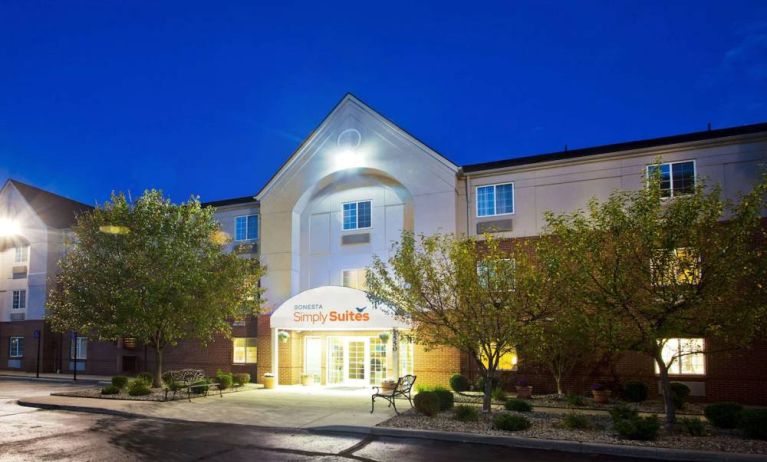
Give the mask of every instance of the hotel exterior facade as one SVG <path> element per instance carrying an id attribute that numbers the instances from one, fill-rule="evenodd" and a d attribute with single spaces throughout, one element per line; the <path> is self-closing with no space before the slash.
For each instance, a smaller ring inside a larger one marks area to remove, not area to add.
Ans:
<path id="1" fill-rule="evenodd" d="M 262 281 L 267 302 L 263 314 L 233 325 L 233 339 L 220 338 L 204 348 L 192 340 L 166 352 L 166 368 L 197 367 L 212 373 L 219 369 L 250 373 L 260 381 L 265 373 L 275 374 L 278 384 L 297 384 L 307 380 L 324 385 L 369 386 L 388 378 L 414 372 L 421 384 L 445 386 L 453 373 L 475 374 L 471 360 L 454 349 L 442 348 L 426 351 L 409 334 L 407 324 L 391 316 L 385 308 L 372 306 L 365 295 L 365 270 L 375 254 L 385 259 L 403 230 L 427 234 L 441 232 L 475 236 L 491 231 L 509 243 L 541 234 L 546 211 L 567 212 L 584 207 L 590 198 L 605 199 L 614 191 L 644 188 L 643 173 L 660 158 L 666 196 L 685 194 L 700 179 L 721 186 L 725 196 L 732 198 L 754 186 L 767 165 L 767 123 L 470 165 L 459 166 L 439 154 L 353 96 L 347 94 L 255 196 L 210 202 L 224 231 L 233 237 L 229 250 L 261 261 L 268 269 Z M 129 339 L 103 343 L 50 332 L 43 321 L 45 290 L 56 271 L 55 261 L 66 249 L 66 236 L 74 215 L 89 207 L 68 200 L 67 219 L 48 226 L 39 217 L 45 210 L 32 206 L 20 189 L 37 190 L 10 180 L 0 191 L 0 212 L 19 214 L 23 210 L 38 230 L 22 241 L 2 245 L 0 257 L 0 317 L 0 368 L 34 371 L 36 330 L 42 339 L 43 370 L 69 372 L 76 354 L 78 370 L 96 374 L 132 373 L 151 368 L 154 360 L 151 351 Z M 685 382 L 699 399 L 767 404 L 766 382 L 767 342 L 757 342 L 749 349 L 722 355 L 691 355 L 673 366 L 673 380 Z M 657 380 L 651 360 L 625 353 L 612 368 L 624 379 L 642 379 L 655 389 Z M 524 374 L 539 391 L 552 391 L 553 382 L 522 358 L 509 358 L 504 374 L 511 384 L 515 375 Z M 596 379 L 610 375 L 609 368 L 576 371 L 565 387 L 581 393 Z M 680 342 L 715 343 L 716 339 L 669 339 L 669 355 Z M 29 254 L 26 279 L 20 276 L 20 259 Z M 20 309 L 20 290 L 30 291 Z M 24 223 L 22 235 L 34 228 Z"/>

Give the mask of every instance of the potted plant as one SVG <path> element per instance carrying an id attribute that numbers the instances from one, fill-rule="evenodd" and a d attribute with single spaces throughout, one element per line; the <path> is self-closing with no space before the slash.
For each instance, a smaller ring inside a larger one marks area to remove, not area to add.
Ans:
<path id="1" fill-rule="evenodd" d="M 592 394 L 595 402 L 599 404 L 607 404 L 611 395 L 611 390 L 607 389 L 605 385 L 601 383 L 594 383 L 592 386 Z"/>
<path id="2" fill-rule="evenodd" d="M 289 338 L 290 337 L 288 332 L 282 331 L 281 330 L 278 334 L 278 338 L 281 343 L 287 343 L 287 342 Z"/>
<path id="3" fill-rule="evenodd" d="M 379 338 L 384 344 L 388 343 L 389 337 L 390 339 L 390 334 L 387 332 L 382 332 L 379 334 Z"/>
<path id="4" fill-rule="evenodd" d="M 385 393 L 393 391 L 397 384 L 397 380 L 396 379 L 392 379 L 388 378 L 390 379 L 385 379 L 381 381 L 380 387 L 381 391 Z"/>
<path id="5" fill-rule="evenodd" d="M 315 383 L 315 376 L 312 374 L 302 374 L 301 377 L 301 382 L 303 386 L 313 386 Z"/>
<path id="6" fill-rule="evenodd" d="M 264 389 L 273 389 L 275 384 L 274 381 L 274 375 L 271 373 L 265 373 L 263 377 L 263 381 Z"/>
<path id="7" fill-rule="evenodd" d="M 517 397 L 519 399 L 529 399 L 532 397 L 532 393 L 533 387 L 531 386 L 526 378 L 523 377 L 518 380 L 516 385 Z"/>

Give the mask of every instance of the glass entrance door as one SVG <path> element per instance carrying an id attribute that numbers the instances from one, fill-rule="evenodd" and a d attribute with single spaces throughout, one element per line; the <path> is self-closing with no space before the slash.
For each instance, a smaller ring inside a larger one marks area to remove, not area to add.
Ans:
<path id="1" fill-rule="evenodd" d="M 369 376 L 368 363 L 366 359 L 369 350 L 368 345 L 369 339 L 363 338 L 348 338 L 346 342 L 346 359 L 345 382 L 351 385 L 359 385 L 363 386 L 367 384 L 367 380 Z"/>

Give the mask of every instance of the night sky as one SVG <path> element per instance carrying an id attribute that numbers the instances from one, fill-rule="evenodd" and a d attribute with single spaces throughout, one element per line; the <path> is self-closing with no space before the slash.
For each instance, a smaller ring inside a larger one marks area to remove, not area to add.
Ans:
<path id="1" fill-rule="evenodd" d="M 176 201 L 194 194 L 210 200 L 255 194 L 346 92 L 351 92 L 458 165 L 588 146 L 703 130 L 709 122 L 716 128 L 767 121 L 767 0 L 744 1 L 462 2 L 288 2 L 226 1 L 194 2 L 0 0 L 0 183 L 10 176 L 90 204 L 106 199 L 112 189 L 138 193 L 149 187 L 161 188 Z"/>

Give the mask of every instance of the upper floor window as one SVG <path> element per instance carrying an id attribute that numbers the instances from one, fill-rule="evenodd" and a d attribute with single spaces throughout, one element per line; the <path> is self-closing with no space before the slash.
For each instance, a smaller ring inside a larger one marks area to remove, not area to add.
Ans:
<path id="1" fill-rule="evenodd" d="M 15 337 L 10 337 L 9 342 L 9 356 L 12 358 L 18 358 L 23 357 L 24 337 L 19 337 L 13 336 Z"/>
<path id="2" fill-rule="evenodd" d="M 22 309 L 26 308 L 26 300 L 27 290 L 14 290 L 12 293 L 12 309 Z"/>
<path id="3" fill-rule="evenodd" d="M 259 218 L 257 214 L 252 215 L 235 217 L 235 241 L 254 240 L 258 239 Z"/>
<path id="4" fill-rule="evenodd" d="M 366 282 L 366 269 L 353 269 L 351 270 L 344 270 L 342 276 L 342 285 L 345 287 L 353 288 L 361 290 L 366 290 L 367 287 Z"/>
<path id="5" fill-rule="evenodd" d="M 29 246 L 25 246 L 21 247 L 15 247 L 15 254 L 14 263 L 27 263 L 29 258 Z"/>
<path id="6" fill-rule="evenodd" d="M 515 282 L 514 274 L 516 267 L 516 263 L 513 259 L 505 258 L 492 260 L 483 260 L 477 263 L 477 274 L 481 288 L 496 290 L 512 290 Z"/>
<path id="7" fill-rule="evenodd" d="M 684 285 L 694 285 L 700 283 L 701 277 L 701 259 L 698 251 L 692 248 L 677 248 L 671 251 L 661 250 L 656 251 L 651 261 L 650 271 L 653 285 L 661 286 Z"/>
<path id="8" fill-rule="evenodd" d="M 674 375 L 705 375 L 704 339 L 700 338 L 670 338 L 661 340 L 662 348 L 662 356 L 664 361 L 669 367 L 669 374 Z M 655 367 L 656 373 L 660 372 L 657 363 Z"/>
<path id="9" fill-rule="evenodd" d="M 370 228 L 371 226 L 371 201 L 362 201 L 343 203 L 343 230 L 350 230 Z"/>
<path id="10" fill-rule="evenodd" d="M 77 336 L 70 344 L 70 359 L 85 360 L 87 359 L 87 350 L 88 338 Z"/>
<path id="11" fill-rule="evenodd" d="M 257 364 L 257 338 L 233 338 L 233 364 Z"/>
<path id="12" fill-rule="evenodd" d="M 517 371 L 518 357 L 516 349 L 512 348 L 507 351 L 503 352 L 498 359 L 497 371 Z M 489 367 L 489 359 L 482 348 L 480 346 L 480 358 L 484 366 L 487 368 Z M 490 347 L 492 351 L 496 349 L 496 343 L 491 343 Z M 490 352 L 495 355 L 495 351 Z"/>
<path id="13" fill-rule="evenodd" d="M 510 214 L 514 214 L 514 198 L 513 183 L 500 184 L 483 186 L 476 187 L 476 208 L 478 217 Z"/>
<path id="14" fill-rule="evenodd" d="M 647 175 L 649 179 L 654 175 L 658 174 L 660 178 L 661 197 L 667 198 L 694 193 L 696 176 L 694 161 L 684 161 L 682 162 L 676 162 L 651 165 L 647 166 Z"/>

